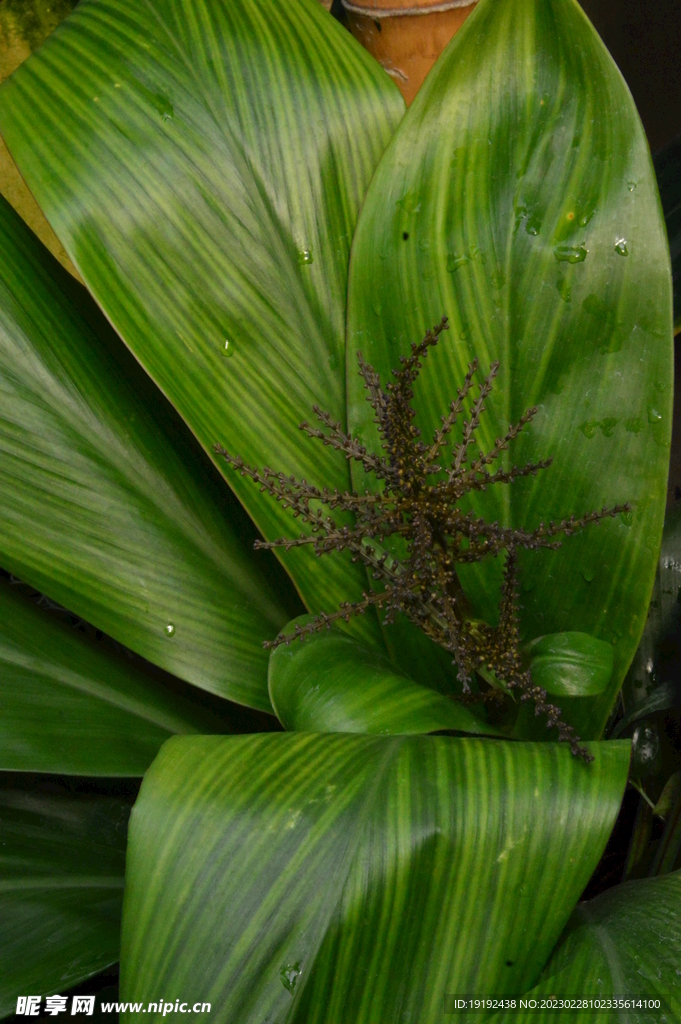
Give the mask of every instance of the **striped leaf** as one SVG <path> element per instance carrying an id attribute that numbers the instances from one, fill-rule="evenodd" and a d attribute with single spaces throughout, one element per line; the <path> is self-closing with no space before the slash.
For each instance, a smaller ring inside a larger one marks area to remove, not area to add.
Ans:
<path id="1" fill-rule="evenodd" d="M 540 1000 L 554 994 L 606 999 L 613 996 L 636 1001 L 633 1006 L 596 1012 L 590 1007 L 569 1011 L 570 1024 L 620 1024 L 656 1024 L 681 1020 L 681 910 L 681 871 L 661 878 L 633 881 L 610 889 L 591 901 L 578 906 L 558 947 L 542 974 L 539 984 L 525 998 Z M 530 1013 L 520 1012 L 492 1017 L 496 1024 L 559 1024 L 566 1020 L 567 1014 L 533 1009 Z M 646 1009 L 643 1000 L 660 1000 L 659 1008 Z"/>
<path id="2" fill-rule="evenodd" d="M 0 201 L 0 565 L 146 658 L 199 687 L 264 710 L 270 709 L 266 686 L 267 657 L 261 643 L 291 617 L 285 609 L 286 579 L 276 563 L 251 551 L 255 531 L 185 427 L 113 333 L 85 291 L 59 265 L 4 201 Z"/>
<path id="3" fill-rule="evenodd" d="M 273 708 L 284 728 L 291 731 L 360 733 L 369 734 L 417 734 L 448 730 L 481 735 L 500 735 L 499 731 L 465 707 L 427 687 L 419 685 L 398 671 L 390 660 L 380 652 L 335 629 L 330 629 L 274 649 L 270 657 L 268 672 L 268 687 Z M 311 620 L 311 616 L 301 616 L 284 628 L 286 632 Z"/>
<path id="4" fill-rule="evenodd" d="M 250 462 L 304 475 L 321 486 L 346 488 L 351 480 L 345 458 L 328 453 L 324 461 L 298 428 L 315 402 L 345 421 L 344 338 L 348 256 L 357 214 L 375 166 L 405 108 L 401 96 L 384 72 L 316 0 L 149 0 L 86 0 L 4 86 L 0 95 L 0 129 L 27 182 L 93 295 L 123 338 L 208 451 L 218 442 Z M 299 550 L 283 558 L 310 610 L 357 598 L 365 584 L 362 569 L 341 557 L 324 567 Z M 289 516 L 249 481 L 229 472 L 229 482 L 267 538 L 292 530 Z M 355 629 L 381 639 L 374 615 L 358 620 Z"/>
<path id="5" fill-rule="evenodd" d="M 100 647 L 8 586 L 0 583 L 0 770 L 65 773 L 95 776 L 141 776 L 153 760 L 163 742 L 172 734 L 229 732 L 229 705 L 225 705 L 225 718 L 214 716 L 169 690 L 136 663 Z"/>
<path id="6" fill-rule="evenodd" d="M 60 993 L 118 960 L 127 822 L 130 806 L 128 801 L 100 794 L 78 795 L 53 781 L 41 787 L 30 781 L 21 785 L 13 775 L 0 774 L 0 948 L 3 954 L 0 975 L 0 1017 L 14 1012 L 18 995 Z"/>
<path id="7" fill-rule="evenodd" d="M 424 1024 L 440 1019 L 444 994 L 488 990 L 501 994 L 530 986 L 538 975 L 601 854 L 618 809 L 626 778 L 629 748 L 620 742 L 591 745 L 596 760 L 588 766 L 563 746 L 421 736 L 385 737 L 291 733 L 277 736 L 174 738 L 165 745 L 147 774 L 131 818 L 122 932 L 121 999 L 143 1001 L 146 1021 L 161 1016 L 146 1004 L 159 999 L 211 1002 L 211 1022 L 237 1024 L 266 1020 L 273 1024 L 402 1021 Z"/>
<path id="8" fill-rule="evenodd" d="M 419 425 L 429 440 L 461 385 L 469 362 L 476 355 L 485 373 L 495 359 L 501 366 L 476 438 L 486 450 L 528 407 L 538 406 L 537 416 L 496 464 L 504 469 L 553 456 L 552 467 L 509 486 L 496 486 L 470 497 L 470 505 L 490 522 L 527 527 L 620 502 L 630 502 L 633 511 L 569 538 L 557 552 L 527 552 L 522 557 L 522 628 L 525 640 L 563 630 L 589 633 L 615 646 L 615 670 L 604 693 L 588 699 L 557 698 L 582 736 L 599 736 L 639 640 L 652 585 L 665 505 L 671 424 L 672 380 L 672 304 L 669 256 L 650 153 L 634 104 L 621 75 L 575 0 L 482 0 L 433 69 L 382 158 L 363 206 L 351 256 L 348 319 L 348 414 L 350 424 L 371 447 L 377 444 L 373 415 L 355 370 L 357 349 L 387 379 L 392 367 L 446 313 L 451 329 L 426 362 L 414 392 Z M 461 569 L 463 586 L 481 618 L 495 620 L 501 567 L 497 559 Z M 392 644 L 410 672 L 408 633 L 399 631 Z"/>

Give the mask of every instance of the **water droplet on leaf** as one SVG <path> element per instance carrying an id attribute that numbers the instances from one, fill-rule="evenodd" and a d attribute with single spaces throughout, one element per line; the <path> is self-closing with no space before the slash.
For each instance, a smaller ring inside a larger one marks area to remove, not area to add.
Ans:
<path id="1" fill-rule="evenodd" d="M 631 193 L 635 190 L 637 186 L 635 181 L 630 181 L 626 184 L 628 185 L 628 189 Z"/>
<path id="2" fill-rule="evenodd" d="M 619 255 L 623 256 L 627 256 L 628 254 L 627 242 L 624 238 L 620 238 L 616 240 L 615 246 L 615 250 Z"/>
<path id="3" fill-rule="evenodd" d="M 588 251 L 585 242 L 577 246 L 566 244 L 560 244 L 554 248 L 554 256 L 558 262 L 568 262 L 572 264 L 583 262 L 586 258 Z"/>
<path id="4" fill-rule="evenodd" d="M 313 253 L 311 248 L 304 248 L 298 252 L 297 256 L 297 260 L 298 264 L 303 265 L 308 265 L 313 263 L 314 261 Z"/>
<path id="5" fill-rule="evenodd" d="M 662 420 L 662 414 L 655 408 L 651 405 L 652 406 L 648 406 L 648 419 L 649 423 L 653 424 L 658 422 Z"/>
<path id="6" fill-rule="evenodd" d="M 175 633 L 175 626 L 172 622 L 168 622 L 165 628 L 165 632 L 168 637 L 172 637 Z"/>
<path id="7" fill-rule="evenodd" d="M 562 279 L 558 281 L 557 286 L 561 299 L 568 304 L 571 300 L 571 286 L 567 280 L 568 279 Z"/>
<path id="8" fill-rule="evenodd" d="M 456 271 L 461 267 L 465 265 L 470 261 L 468 257 L 465 253 L 460 255 L 456 254 L 449 254 L 447 258 L 447 263 L 446 268 L 448 272 L 452 273 Z"/>
<path id="9" fill-rule="evenodd" d="M 225 358 L 231 358 L 234 354 L 234 343 L 228 339 L 225 339 L 223 348 L 222 353 Z"/>
<path id="10" fill-rule="evenodd" d="M 594 437 L 598 426 L 598 421 L 587 421 L 580 425 L 579 428 L 586 438 L 590 439 Z"/>
<path id="11" fill-rule="evenodd" d="M 294 964 L 288 964 L 281 967 L 280 972 L 280 978 L 285 988 L 292 994 L 293 994 L 297 981 L 301 973 L 299 960 Z"/>
<path id="12" fill-rule="evenodd" d="M 595 577 L 595 572 L 592 567 L 588 567 L 581 570 L 581 574 L 584 579 L 587 583 L 591 583 Z"/>

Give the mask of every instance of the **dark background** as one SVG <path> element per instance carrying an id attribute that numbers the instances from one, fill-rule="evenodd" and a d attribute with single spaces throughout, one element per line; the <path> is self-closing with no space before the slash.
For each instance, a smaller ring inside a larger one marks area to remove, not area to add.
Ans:
<path id="1" fill-rule="evenodd" d="M 681 133 L 681 0 L 580 0 L 582 7 L 598 31 L 624 76 L 634 97 L 653 153 Z"/>

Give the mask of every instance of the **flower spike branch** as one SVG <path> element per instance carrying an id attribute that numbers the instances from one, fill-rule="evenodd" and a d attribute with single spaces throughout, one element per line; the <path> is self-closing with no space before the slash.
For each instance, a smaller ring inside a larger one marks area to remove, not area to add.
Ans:
<path id="1" fill-rule="evenodd" d="M 478 362 L 474 359 L 431 444 L 424 443 L 414 422 L 413 387 L 429 349 L 435 347 L 448 325 L 445 316 L 393 371 L 394 380 L 382 387 L 378 373 L 358 354 L 359 367 L 381 439 L 382 454 L 371 453 L 319 407 L 313 407 L 321 428 L 301 423 L 302 431 L 359 463 L 383 485 L 374 493 L 328 491 L 269 468 L 252 468 L 217 444 L 214 450 L 242 475 L 248 476 L 309 529 L 297 537 L 256 543 L 257 549 L 311 547 L 317 556 L 347 550 L 367 567 L 377 589 L 364 593 L 361 601 L 343 603 L 335 613 L 320 612 L 313 621 L 264 645 L 271 648 L 328 627 L 377 606 L 390 624 L 400 612 L 453 656 L 465 694 L 475 672 L 496 677 L 509 690 L 518 690 L 521 701 L 534 701 L 536 715 L 545 715 L 548 728 L 557 728 L 560 740 L 570 743 L 573 754 L 591 760 L 572 727 L 561 719 L 561 709 L 547 702 L 547 691 L 533 684 L 530 672 L 523 667 L 519 648 L 518 549 L 558 548 L 563 537 L 630 509 L 627 503 L 546 524 L 531 530 L 504 527 L 459 509 L 459 501 L 468 493 L 537 473 L 551 465 L 551 459 L 509 469 L 491 468 L 538 412 L 532 407 L 486 452 L 473 450 L 477 432 L 500 365 L 494 362 L 471 402 Z M 456 571 L 457 564 L 476 562 L 505 553 L 498 625 L 493 626 L 472 617 Z M 383 546 L 388 538 L 401 538 L 401 558 Z M 351 513 L 353 525 L 344 525 L 331 514 L 336 511 Z M 461 418 L 460 440 L 453 440 L 453 431 Z"/>

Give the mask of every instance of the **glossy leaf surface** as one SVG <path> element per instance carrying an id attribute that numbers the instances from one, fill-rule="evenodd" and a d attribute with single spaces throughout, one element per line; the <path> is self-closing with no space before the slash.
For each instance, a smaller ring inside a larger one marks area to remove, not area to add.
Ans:
<path id="1" fill-rule="evenodd" d="M 3 955 L 0 976 L 0 1017 L 15 1011 L 17 995 L 58 993 L 97 973 L 118 959 L 120 922 L 129 802 L 103 795 L 75 795 L 53 784 L 48 789 L 19 783 L 16 776 L 0 774 L 0 946 Z"/>
<path id="2" fill-rule="evenodd" d="M 446 313 L 451 328 L 425 363 L 414 392 L 417 422 L 429 442 L 463 381 L 469 361 L 477 355 L 484 373 L 495 359 L 501 367 L 475 439 L 486 451 L 529 407 L 538 406 L 536 418 L 495 465 L 504 469 L 553 456 L 552 467 L 511 485 L 495 485 L 469 499 L 473 508 L 491 522 L 527 527 L 628 500 L 633 511 L 569 538 L 557 552 L 527 552 L 520 563 L 523 638 L 568 630 L 586 632 L 615 645 L 615 671 L 602 695 L 576 703 L 560 698 L 567 717 L 583 736 L 598 736 L 639 640 L 652 583 L 665 503 L 671 422 L 672 308 L 668 250 L 648 145 L 631 97 L 615 65 L 575 0 L 482 0 L 435 66 L 386 150 L 367 195 L 353 243 L 349 284 L 348 341 L 348 422 L 372 449 L 378 444 L 371 412 L 355 369 L 358 348 L 386 381 L 401 357 Z M 492 560 L 460 570 L 462 583 L 479 616 L 495 620 L 501 565 Z M 396 650 L 408 644 L 404 634 L 393 641 Z"/>
<path id="3" fill-rule="evenodd" d="M 304 640 L 293 640 L 289 646 L 281 645 L 271 653 L 268 672 L 268 686 L 273 708 L 284 728 L 291 731 L 397 734 L 414 734 L 448 730 L 477 734 L 499 735 L 498 731 L 465 707 L 427 687 L 418 685 L 397 670 L 391 661 L 375 649 L 364 646 L 354 638 L 333 629 L 318 633 Z M 308 617 L 299 617 L 291 626 L 309 621 Z"/>
<path id="4" fill-rule="evenodd" d="M 429 736 L 383 737 L 291 733 L 277 736 L 206 737 L 169 740 L 146 775 L 130 824 L 122 937 L 121 998 L 147 1001 L 156 998 L 210 1001 L 216 1022 L 365 1022 L 409 1020 L 421 1024 L 440 1018 L 444 993 L 477 991 L 483 983 L 496 992 L 517 991 L 536 979 L 600 855 L 617 813 L 627 773 L 628 744 L 593 744 L 594 762 L 588 766 L 563 746 Z"/>
<path id="5" fill-rule="evenodd" d="M 288 618 L 281 581 L 275 591 L 276 563 L 251 551 L 255 531 L 187 430 L 110 329 L 84 290 L 71 279 L 7 204 L 0 202 L 0 565 L 154 663 L 196 685 L 257 708 L 270 709 L 266 686 L 267 657 L 261 646 Z"/>
<path id="6" fill-rule="evenodd" d="M 557 949 L 544 970 L 539 984 L 526 995 L 537 999 L 556 993 L 579 996 L 661 999 L 662 1007 L 652 1011 L 639 1008 L 595 1012 L 591 1009 L 569 1011 L 569 1019 L 576 1024 L 593 1024 L 594 1019 L 605 1024 L 620 1024 L 624 1019 L 633 1024 L 671 1024 L 681 1017 L 681 977 L 678 970 L 681 957 L 681 871 L 661 878 L 634 881 L 613 887 L 591 901 L 579 904 Z M 557 1024 L 566 1018 L 565 1013 L 535 1011 L 531 1013 L 515 1012 L 506 1016 L 496 1015 L 492 1020 L 509 1024 Z"/>
<path id="7" fill-rule="evenodd" d="M 219 733 L 231 731 L 227 722 L 201 710 L 156 681 L 136 663 L 96 646 L 74 629 L 33 604 L 6 584 L 0 584 L 0 770 L 43 772 L 97 776 L 141 776 L 153 760 L 163 742 L 175 733 Z"/>
<path id="8" fill-rule="evenodd" d="M 217 441 L 247 461 L 302 475 L 319 485 L 346 489 L 350 482 L 347 462 L 327 451 L 324 459 L 297 427 L 317 403 L 345 422 L 344 339 L 348 254 L 358 211 L 376 163 L 404 111 L 403 99 L 384 72 L 316 0 L 151 0 L 85 0 L 41 49 L 20 68 L 0 93 L 0 128 L 19 167 L 82 276 L 118 331 L 209 452 Z M 363 570 L 341 557 L 322 567 L 303 550 L 284 557 L 310 610 L 316 610 L 362 594 Z M 290 516 L 249 481 L 227 470 L 228 480 L 266 537 L 295 533 Z M 353 628 L 379 638 L 375 616 L 365 616 Z"/>
<path id="9" fill-rule="evenodd" d="M 578 697 L 591 696 L 602 693 L 608 685 L 612 674 L 614 661 L 614 649 L 610 644 L 584 633 L 576 632 L 564 632 L 537 638 L 529 643 L 525 649 L 525 655 L 529 661 L 533 682 L 545 689 L 549 694 Z"/>

